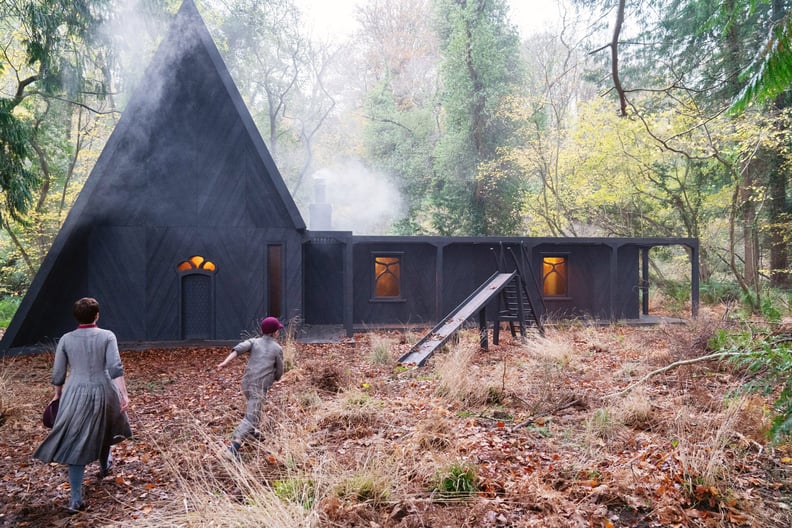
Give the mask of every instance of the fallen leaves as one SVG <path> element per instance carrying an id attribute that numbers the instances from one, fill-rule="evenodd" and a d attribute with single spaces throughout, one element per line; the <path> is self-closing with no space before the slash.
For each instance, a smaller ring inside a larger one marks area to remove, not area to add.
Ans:
<path id="1" fill-rule="evenodd" d="M 490 367 L 504 374 L 501 402 L 475 409 L 438 397 L 432 366 L 406 371 L 390 365 L 368 364 L 367 336 L 358 336 L 356 345 L 298 345 L 300 363 L 273 386 L 267 401 L 268 410 L 288 412 L 291 419 L 305 421 L 307 461 L 318 452 L 337 454 L 339 464 L 360 459 L 376 447 L 414 457 L 461 456 L 476 463 L 480 492 L 478 500 L 440 505 L 433 503 L 419 476 L 402 484 L 406 495 L 376 518 L 366 517 L 366 526 L 408 526 L 409 518 L 435 526 L 470 526 L 714 527 L 756 524 L 755 510 L 772 507 L 789 494 L 792 452 L 780 450 L 775 459 L 742 443 L 731 456 L 741 456 L 739 470 L 729 476 L 731 489 L 696 481 L 671 434 L 657 425 L 681 415 L 686 395 L 673 375 L 658 380 L 649 393 L 655 414 L 647 430 L 626 429 L 617 439 L 586 443 L 585 426 L 603 398 L 626 380 L 616 379 L 624 364 L 634 365 L 647 338 L 640 330 L 583 329 L 568 341 L 574 349 L 574 363 L 551 369 L 555 376 L 542 381 L 521 366 L 534 359 L 517 343 L 507 339 L 476 358 L 482 373 Z M 130 419 L 135 437 L 114 447 L 115 468 L 109 477 L 98 481 L 95 465 L 86 470 L 86 497 L 91 509 L 77 516 L 68 516 L 63 508 L 68 496 L 65 467 L 34 462 L 30 455 L 47 432 L 40 424 L 40 410 L 50 396 L 48 356 L 18 358 L 14 367 L 21 392 L 25 388 L 16 412 L 0 428 L 0 486 L 6 499 L 0 507 L 0 526 L 65 526 L 122 525 L 130 519 L 142 520 L 181 499 L 179 484 L 163 453 L 176 450 L 208 467 L 217 462 L 217 455 L 204 439 L 189 435 L 197 427 L 219 441 L 225 441 L 245 411 L 239 384 L 245 363 L 236 361 L 220 372 L 212 368 L 228 354 L 225 347 L 131 350 L 122 353 L 131 400 Z M 341 525 L 362 519 L 363 506 L 328 497 L 322 502 L 327 518 Z M 277 474 L 287 457 L 276 445 L 258 461 Z M 349 387 L 364 395 L 368 404 L 341 412 L 340 401 Z M 725 374 L 713 377 L 712 402 L 727 392 L 735 381 Z M 390 353 L 397 359 L 410 347 L 402 338 Z M 790 520 L 790 512 L 776 506 L 780 518 Z M 299 402 L 310 398 L 316 406 L 303 408 Z M 686 424 L 692 426 L 702 418 L 694 414 Z"/>

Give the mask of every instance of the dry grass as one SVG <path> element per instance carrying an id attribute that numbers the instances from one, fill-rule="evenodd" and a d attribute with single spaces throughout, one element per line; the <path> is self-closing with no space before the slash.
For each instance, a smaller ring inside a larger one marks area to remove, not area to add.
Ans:
<path id="1" fill-rule="evenodd" d="M 352 460 L 342 463 L 333 452 L 318 450 L 307 442 L 312 434 L 284 415 L 278 421 L 278 426 L 267 431 L 265 441 L 246 444 L 241 462 L 228 456 L 227 446 L 201 428 L 197 422 L 185 436 L 190 438 L 191 449 L 187 450 L 184 445 L 162 446 L 163 457 L 179 487 L 181 497 L 166 509 L 160 509 L 136 521 L 124 522 L 125 526 L 148 527 L 196 527 L 200 526 L 249 527 L 265 526 L 279 528 L 328 526 L 347 515 L 350 507 L 358 505 L 376 509 L 406 498 L 407 492 L 401 487 L 412 478 L 407 474 L 416 462 L 411 457 L 379 445 L 372 447 Z M 323 415 L 319 421 L 330 420 L 329 415 Z M 356 398 L 346 395 L 347 404 Z"/>
<path id="2" fill-rule="evenodd" d="M 338 398 L 329 401 L 323 410 L 319 412 L 318 419 L 319 426 L 330 431 L 342 431 L 346 436 L 358 437 L 370 434 L 383 420 L 382 405 L 363 390 L 353 388 L 340 393 Z"/>
<path id="3" fill-rule="evenodd" d="M 488 398 L 488 387 L 485 375 L 475 366 L 474 359 L 479 352 L 478 345 L 472 343 L 468 340 L 462 340 L 454 344 L 446 354 L 439 355 L 435 361 L 435 373 L 437 377 L 437 395 L 450 400 L 457 401 L 469 406 L 483 404 Z"/>
<path id="4" fill-rule="evenodd" d="M 370 344 L 370 350 L 368 356 L 369 362 L 374 365 L 388 365 L 392 364 L 394 360 L 392 352 L 393 348 L 397 344 L 397 340 L 388 336 L 383 336 L 375 334 L 370 336 L 369 342 Z"/>
<path id="5" fill-rule="evenodd" d="M 629 427 L 636 430 L 643 430 L 650 429 L 656 420 L 655 413 L 651 400 L 643 387 L 638 387 L 626 395 L 615 404 L 614 414 L 620 422 Z"/>
<path id="6" fill-rule="evenodd" d="M 10 366 L 4 362 L 3 367 L 0 371 L 0 427 L 8 419 L 13 410 L 16 406 L 14 402 L 16 396 L 13 390 L 12 379 L 14 377 Z"/>
<path id="7" fill-rule="evenodd" d="M 553 413 L 557 409 L 576 401 L 585 406 L 585 395 L 574 389 L 569 380 L 577 373 L 580 367 L 574 344 L 574 334 L 556 329 L 548 329 L 544 337 L 536 337 L 523 344 L 524 358 L 518 363 L 506 369 L 516 371 L 516 375 L 507 377 L 507 388 L 515 393 L 519 399 L 527 404 L 530 414 L 538 417 Z M 523 379 L 531 379 L 531 384 L 519 383 Z"/>
<path id="8" fill-rule="evenodd" d="M 282 339 L 280 340 L 284 357 L 284 370 L 288 371 L 296 367 L 298 362 L 298 348 L 295 339 L 300 320 L 298 318 L 294 318 L 288 322 L 284 329 L 281 330 L 282 335 Z"/>
<path id="9" fill-rule="evenodd" d="M 526 342 L 524 348 L 529 357 L 535 360 L 544 370 L 551 371 L 558 371 L 568 368 L 574 360 L 574 350 L 569 338 L 563 334 L 556 331 L 548 331 L 544 337 L 537 337 Z"/>
<path id="10" fill-rule="evenodd" d="M 238 463 L 226 455 L 227 446 L 218 442 L 199 428 L 195 428 L 191 433 L 206 449 L 187 457 L 181 449 L 163 450 L 163 456 L 178 484 L 181 494 L 180 500 L 174 502 L 171 509 L 161 509 L 135 522 L 130 521 L 124 525 L 142 527 L 199 527 L 208 526 L 241 527 L 266 526 L 276 528 L 307 527 L 318 526 L 314 510 L 304 508 L 297 500 L 281 497 L 271 483 L 271 476 L 260 470 L 267 465 Z"/>
<path id="11" fill-rule="evenodd" d="M 695 493 L 697 487 L 701 486 L 709 492 L 730 487 L 730 477 L 734 472 L 733 461 L 727 454 L 729 446 L 736 438 L 735 434 L 742 411 L 746 402 L 746 398 L 739 398 L 730 402 L 726 402 L 719 412 L 707 414 L 699 413 L 689 408 L 681 408 L 675 417 L 676 435 L 675 433 L 676 455 L 685 478 L 685 484 L 691 493 Z"/>
<path id="12" fill-rule="evenodd" d="M 727 372 L 701 367 L 662 374 L 617 399 L 608 396 L 679 353 L 676 338 L 688 344 L 701 341 L 682 329 L 629 330 L 580 324 L 564 328 L 549 328 L 545 336 L 486 352 L 479 350 L 477 332 L 467 333 L 435 355 L 427 367 L 408 371 L 384 368 L 374 358 L 393 354 L 393 337 L 368 335 L 365 349 L 295 355 L 294 365 L 269 395 L 261 440 L 244 445 L 241 464 L 225 458 L 227 434 L 238 416 L 221 421 L 223 429 L 208 430 L 202 417 L 192 417 L 176 439 L 157 436 L 175 486 L 169 506 L 149 511 L 123 526 L 269 526 L 273 527 L 398 526 L 575 526 L 640 525 L 686 525 L 676 516 L 694 507 L 713 514 L 707 526 L 727 528 L 736 504 L 762 526 L 780 526 L 765 522 L 773 512 L 751 494 L 759 492 L 760 461 L 754 455 L 763 447 L 768 420 L 767 400 L 757 396 L 729 399 L 730 391 L 738 382 Z M 773 459 L 768 466 L 778 472 L 779 462 Z M 0 398 L 3 393 L 4 370 L 0 376 Z"/>

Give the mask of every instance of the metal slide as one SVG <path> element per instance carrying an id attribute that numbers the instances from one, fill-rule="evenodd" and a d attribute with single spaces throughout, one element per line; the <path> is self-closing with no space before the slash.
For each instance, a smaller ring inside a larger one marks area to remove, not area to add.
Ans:
<path id="1" fill-rule="evenodd" d="M 472 315 L 482 310 L 493 297 L 499 294 L 512 279 L 517 275 L 517 271 L 509 273 L 495 273 L 463 302 L 449 314 L 418 342 L 414 345 L 410 351 L 399 359 L 398 363 L 404 366 L 421 366 L 426 362 L 436 349 L 443 345 Z"/>

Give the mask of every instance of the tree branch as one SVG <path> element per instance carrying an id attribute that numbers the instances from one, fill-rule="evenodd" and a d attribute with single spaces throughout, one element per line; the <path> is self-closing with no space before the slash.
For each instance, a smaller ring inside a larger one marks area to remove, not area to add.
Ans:
<path id="1" fill-rule="evenodd" d="M 623 118 L 627 116 L 627 101 L 626 94 L 620 80 L 618 66 L 618 46 L 620 33 L 624 20 L 624 13 L 626 0 L 619 0 L 617 12 L 617 17 L 612 38 L 610 45 L 611 51 L 611 71 L 615 90 L 617 91 L 620 103 L 620 114 Z"/>
<path id="2" fill-rule="evenodd" d="M 622 390 L 603 396 L 606 398 L 610 398 L 624 395 L 630 392 L 637 386 L 645 382 L 653 377 L 678 367 L 699 363 L 707 361 L 720 360 L 728 357 L 732 357 L 746 355 L 746 352 L 721 352 L 675 362 L 650 372 L 638 380 L 632 383 Z"/>

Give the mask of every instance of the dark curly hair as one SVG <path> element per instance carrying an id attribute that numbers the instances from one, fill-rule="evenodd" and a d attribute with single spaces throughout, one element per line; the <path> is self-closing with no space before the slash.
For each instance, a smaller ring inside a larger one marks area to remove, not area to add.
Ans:
<path id="1" fill-rule="evenodd" d="M 97 300 L 89 297 L 78 299 L 72 306 L 72 312 L 75 319 L 81 324 L 90 324 L 94 322 L 99 311 L 99 304 Z"/>

